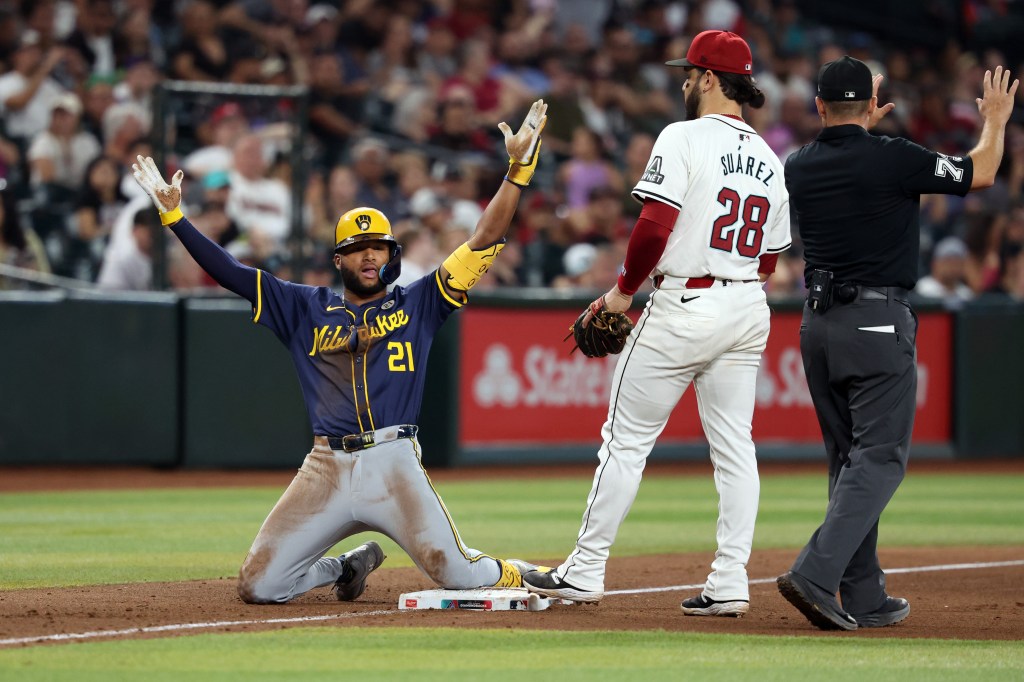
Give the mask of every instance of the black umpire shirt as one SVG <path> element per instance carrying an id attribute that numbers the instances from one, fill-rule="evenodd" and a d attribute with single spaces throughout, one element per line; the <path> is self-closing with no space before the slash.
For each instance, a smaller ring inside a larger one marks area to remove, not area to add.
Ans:
<path id="1" fill-rule="evenodd" d="M 918 280 L 919 238 L 919 202 L 921 194 L 933 193 L 966 195 L 972 184 L 973 163 L 970 157 L 948 156 L 928 150 L 905 139 L 873 136 L 860 126 L 850 124 L 825 127 L 816 139 L 789 157 L 785 165 L 785 180 L 804 246 L 805 276 L 809 286 L 810 273 L 816 269 L 833 271 L 834 281 L 873 286 L 895 286 L 912 289 Z"/>

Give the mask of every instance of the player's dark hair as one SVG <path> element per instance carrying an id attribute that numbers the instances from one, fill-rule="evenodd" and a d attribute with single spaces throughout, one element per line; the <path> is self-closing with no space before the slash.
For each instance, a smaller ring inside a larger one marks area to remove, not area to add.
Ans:
<path id="1" fill-rule="evenodd" d="M 723 94 L 729 99 L 742 105 L 747 104 L 756 109 L 761 108 L 765 103 L 765 97 L 762 91 L 757 87 L 753 78 L 750 75 L 714 72 L 719 80 Z"/>
<path id="2" fill-rule="evenodd" d="M 832 117 L 838 119 L 848 119 L 857 118 L 866 114 L 871 100 L 860 100 L 856 101 L 823 101 L 826 112 Z"/>

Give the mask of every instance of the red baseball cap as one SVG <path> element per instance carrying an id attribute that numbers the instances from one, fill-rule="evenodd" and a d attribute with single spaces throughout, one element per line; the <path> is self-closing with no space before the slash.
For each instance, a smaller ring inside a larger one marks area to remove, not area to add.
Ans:
<path id="1" fill-rule="evenodd" d="M 685 58 L 666 62 L 668 66 L 696 67 L 718 72 L 752 75 L 752 57 L 750 48 L 743 38 L 733 32 L 709 30 L 700 33 L 692 41 Z"/>

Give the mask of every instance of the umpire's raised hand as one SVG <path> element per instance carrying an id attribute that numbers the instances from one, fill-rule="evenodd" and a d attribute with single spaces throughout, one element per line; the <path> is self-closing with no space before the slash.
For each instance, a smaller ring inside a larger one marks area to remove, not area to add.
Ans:
<path id="1" fill-rule="evenodd" d="M 994 72 L 986 70 L 983 79 L 983 97 L 976 100 L 981 116 L 987 121 L 991 119 L 994 124 L 1005 125 L 1013 111 L 1015 94 L 1020 81 L 1016 79 L 1010 82 L 1011 74 L 1009 70 L 1004 70 L 1002 66 L 997 66 Z"/>

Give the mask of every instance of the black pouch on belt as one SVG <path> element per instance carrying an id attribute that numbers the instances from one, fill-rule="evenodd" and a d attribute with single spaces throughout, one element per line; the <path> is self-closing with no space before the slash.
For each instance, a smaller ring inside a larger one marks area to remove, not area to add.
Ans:
<path id="1" fill-rule="evenodd" d="M 832 297 L 832 286 L 833 274 L 831 271 L 819 270 L 813 270 L 811 276 L 808 297 L 808 305 L 813 311 L 824 312 L 830 306 Z"/>

